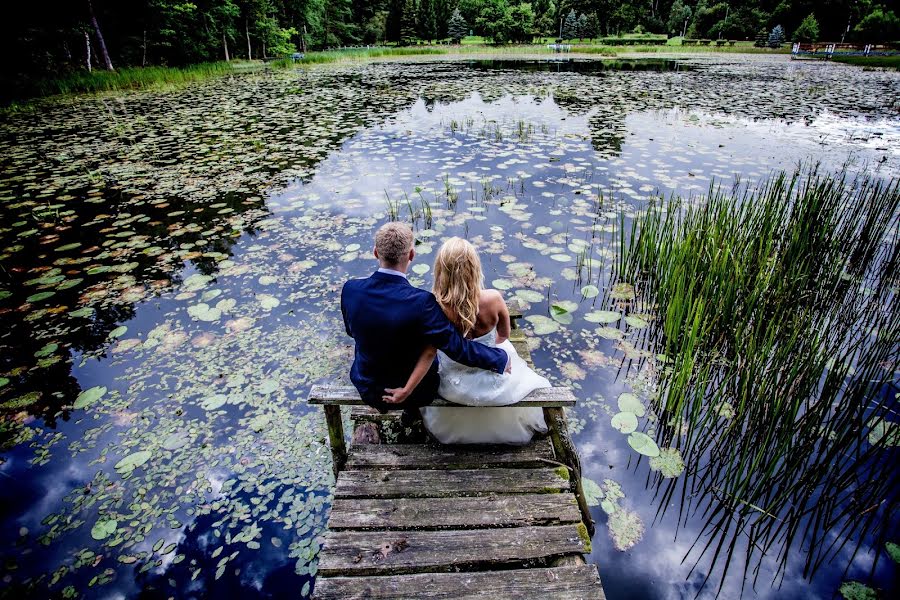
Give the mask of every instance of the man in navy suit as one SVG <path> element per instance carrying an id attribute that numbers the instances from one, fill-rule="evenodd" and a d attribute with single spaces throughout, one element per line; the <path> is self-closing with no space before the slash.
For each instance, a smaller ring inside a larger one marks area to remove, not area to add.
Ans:
<path id="1" fill-rule="evenodd" d="M 431 345 L 445 352 L 451 359 L 466 365 L 502 373 L 508 369 L 509 358 L 505 351 L 464 339 L 443 312 L 432 293 L 415 287 L 408 282 L 406 272 L 415 255 L 412 230 L 405 224 L 390 222 L 381 227 L 376 234 L 374 254 L 381 267 L 367 279 L 351 279 L 344 285 L 341 296 L 341 308 L 347 334 L 355 340 L 356 346 L 350 377 L 364 402 L 382 412 L 394 409 L 404 409 L 403 421 L 407 424 L 420 417 L 418 408 L 428 404 L 436 397 L 439 381 L 437 360 L 410 396 L 399 405 L 385 401 L 387 390 L 403 387 L 427 345 Z"/>

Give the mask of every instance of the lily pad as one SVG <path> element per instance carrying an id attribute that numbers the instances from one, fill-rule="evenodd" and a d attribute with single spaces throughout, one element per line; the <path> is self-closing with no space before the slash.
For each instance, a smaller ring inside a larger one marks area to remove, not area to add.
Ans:
<path id="1" fill-rule="evenodd" d="M 102 386 L 94 386 L 80 393 L 73 404 L 73 409 L 83 409 L 93 404 L 105 395 L 108 391 L 106 387 Z"/>
<path id="2" fill-rule="evenodd" d="M 425 263 L 418 263 L 412 266 L 412 271 L 416 274 L 423 275 L 429 271 L 430 269 L 429 265 Z"/>
<path id="3" fill-rule="evenodd" d="M 512 288 L 516 284 L 512 280 L 500 278 L 492 280 L 491 284 L 495 289 L 504 291 Z"/>
<path id="4" fill-rule="evenodd" d="M 602 310 L 600 311 L 595 311 L 589 312 L 584 315 L 585 320 L 592 323 L 607 324 L 613 323 L 619 321 L 622 316 L 620 312 Z"/>
<path id="5" fill-rule="evenodd" d="M 126 475 L 132 472 L 134 469 L 143 465 L 151 458 L 152 454 L 150 450 L 143 450 L 132 453 L 121 459 L 114 467 L 116 471 L 122 475 Z"/>
<path id="6" fill-rule="evenodd" d="M 599 485 L 594 481 L 586 477 L 582 477 L 582 487 L 585 499 L 589 506 L 598 506 L 604 495 Z"/>
<path id="7" fill-rule="evenodd" d="M 116 532 L 118 524 L 117 520 L 111 519 L 101 519 L 94 524 L 91 530 L 91 537 L 96 540 L 102 540 L 107 538 Z"/>
<path id="8" fill-rule="evenodd" d="M 164 449 L 172 451 L 187 445 L 190 441 L 190 435 L 188 431 L 184 430 L 179 430 L 172 433 L 163 440 L 162 445 Z"/>
<path id="9" fill-rule="evenodd" d="M 629 445 L 636 451 L 641 454 L 650 457 L 657 457 L 660 455 L 660 451 L 655 441 L 649 436 L 644 433 L 635 431 L 629 435 L 628 440 Z"/>
<path id="10" fill-rule="evenodd" d="M 610 293 L 610 298 L 617 300 L 633 300 L 635 297 L 635 291 L 633 285 L 626 283 L 616 283 L 613 287 Z"/>
<path id="11" fill-rule="evenodd" d="M 624 552 L 630 549 L 642 539 L 644 532 L 644 525 L 638 514 L 626 509 L 616 510 L 616 511 L 609 515 L 608 523 L 609 533 L 611 539 L 616 550 Z"/>
<path id="12" fill-rule="evenodd" d="M 226 404 L 228 400 L 228 396 L 224 394 L 214 394 L 201 400 L 200 405 L 203 408 L 208 411 L 217 409 Z"/>
<path id="13" fill-rule="evenodd" d="M 266 310 L 271 310 L 277 307 L 280 303 L 279 299 L 271 295 L 267 294 L 257 294 L 257 300 L 262 308 Z"/>
<path id="14" fill-rule="evenodd" d="M 520 289 L 515 292 L 515 295 L 522 300 L 526 302 L 533 303 L 541 302 L 546 297 L 539 292 L 532 290 L 528 290 Z"/>
<path id="15" fill-rule="evenodd" d="M 841 584 L 839 591 L 840 595 L 846 600 L 877 600 L 878 596 L 875 590 L 866 585 L 856 581 L 848 581 Z"/>
<path id="16" fill-rule="evenodd" d="M 600 327 L 595 330 L 598 336 L 605 339 L 620 340 L 624 339 L 624 332 L 619 329 L 612 327 Z"/>
<path id="17" fill-rule="evenodd" d="M 125 334 L 128 330 L 128 326 L 118 326 L 111 331 L 108 335 L 108 339 L 114 339 L 120 337 Z"/>
<path id="18" fill-rule="evenodd" d="M 633 413 L 635 416 L 639 417 L 644 416 L 646 409 L 643 404 L 635 394 L 626 392 L 619 395 L 617 402 L 620 411 Z"/>
<path id="19" fill-rule="evenodd" d="M 651 469 L 658 472 L 665 478 L 673 478 L 677 477 L 683 473 L 685 467 L 682 456 L 677 448 L 661 448 L 659 456 L 650 458 L 649 465 Z"/>
<path id="20" fill-rule="evenodd" d="M 538 335 L 546 335 L 559 331 L 559 324 L 554 320 L 542 315 L 529 315 L 524 318 L 532 324 L 534 333 Z"/>
<path id="21" fill-rule="evenodd" d="M 886 542 L 885 547 L 888 554 L 894 562 L 900 564 L 900 547 L 897 543 L 891 542 Z"/>
<path id="22" fill-rule="evenodd" d="M 38 302 L 49 298 L 55 295 L 55 292 L 51 291 L 44 291 L 32 295 L 26 298 L 26 302 L 31 303 Z"/>
<path id="23" fill-rule="evenodd" d="M 612 426 L 621 433 L 626 434 L 632 433 L 637 429 L 638 423 L 636 415 L 630 412 L 620 412 L 612 417 L 611 422 Z"/>
<path id="24" fill-rule="evenodd" d="M 594 298 L 596 297 L 601 293 L 598 287 L 594 285 L 587 285 L 582 287 L 581 291 L 583 298 Z"/>
<path id="25" fill-rule="evenodd" d="M 631 328 L 637 329 L 646 328 L 648 325 L 647 321 L 639 317 L 631 315 L 625 317 L 626 322 Z"/>

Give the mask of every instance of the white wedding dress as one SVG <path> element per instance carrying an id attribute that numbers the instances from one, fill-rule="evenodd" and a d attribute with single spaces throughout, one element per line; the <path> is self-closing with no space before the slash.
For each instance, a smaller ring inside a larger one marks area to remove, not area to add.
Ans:
<path id="1" fill-rule="evenodd" d="M 511 360 L 511 373 L 502 374 L 462 365 L 449 358 L 442 352 L 438 351 L 440 382 L 438 395 L 463 407 L 422 407 L 421 412 L 425 426 L 436 439 L 445 444 L 527 444 L 535 433 L 547 432 L 547 428 L 541 408 L 491 408 L 517 403 L 534 390 L 552 386 L 548 380 L 534 372 L 518 354 L 508 339 L 498 346 L 496 342 L 496 327 L 488 333 L 472 340 L 491 347 L 498 347 L 506 351 Z"/>

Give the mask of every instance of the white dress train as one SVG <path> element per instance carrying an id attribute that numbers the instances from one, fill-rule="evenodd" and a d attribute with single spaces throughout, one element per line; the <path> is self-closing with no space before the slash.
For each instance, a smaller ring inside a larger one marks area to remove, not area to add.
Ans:
<path id="1" fill-rule="evenodd" d="M 421 412 L 425 426 L 436 439 L 445 444 L 527 444 L 535 433 L 547 432 L 547 428 L 541 408 L 491 408 L 517 403 L 534 390 L 551 386 L 549 381 L 532 370 L 518 354 L 508 340 L 496 345 L 496 327 L 488 333 L 472 340 L 493 347 L 498 347 L 506 351 L 512 362 L 511 373 L 502 374 L 465 366 L 450 359 L 442 352 L 438 351 L 440 382 L 438 395 L 463 407 L 422 407 Z"/>

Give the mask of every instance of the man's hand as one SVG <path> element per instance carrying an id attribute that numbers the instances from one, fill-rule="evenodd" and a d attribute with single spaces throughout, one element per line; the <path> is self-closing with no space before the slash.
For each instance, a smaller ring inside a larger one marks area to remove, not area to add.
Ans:
<path id="1" fill-rule="evenodd" d="M 512 370 L 512 362 L 511 357 L 509 357 L 507 362 L 506 367 L 504 372 L 507 374 L 511 374 Z"/>
<path id="2" fill-rule="evenodd" d="M 404 402 L 409 396 L 411 393 L 404 388 L 385 388 L 385 393 L 382 397 L 382 400 L 387 403 L 394 404 L 398 404 Z"/>

